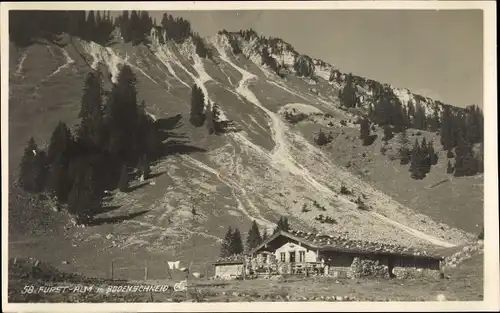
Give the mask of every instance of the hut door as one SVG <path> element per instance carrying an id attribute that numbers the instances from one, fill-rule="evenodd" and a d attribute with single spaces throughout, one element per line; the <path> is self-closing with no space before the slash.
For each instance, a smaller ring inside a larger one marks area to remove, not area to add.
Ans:
<path id="1" fill-rule="evenodd" d="M 388 259 L 388 272 L 390 277 L 392 278 L 396 275 L 393 274 L 394 262 L 394 258 L 390 257 Z"/>
<path id="2" fill-rule="evenodd" d="M 295 263 L 296 261 L 296 252 L 294 251 L 292 252 L 290 252 L 290 258 L 289 256 L 290 263 Z"/>

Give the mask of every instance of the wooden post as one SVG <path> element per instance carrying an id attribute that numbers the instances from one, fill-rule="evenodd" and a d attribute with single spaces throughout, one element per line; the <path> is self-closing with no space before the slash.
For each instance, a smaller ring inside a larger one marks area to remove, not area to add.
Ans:
<path id="1" fill-rule="evenodd" d="M 110 268 L 111 279 L 113 282 L 114 278 L 114 260 L 112 260 L 111 263 L 111 270 Z"/>
<path id="2" fill-rule="evenodd" d="M 144 276 L 144 280 L 147 280 L 148 278 L 148 267 L 147 260 L 145 261 Z"/>
<path id="3" fill-rule="evenodd" d="M 168 278 L 172 279 L 170 268 L 169 263 L 168 265 L 168 261 L 164 261 L 166 262 L 166 273 L 168 277 Z"/>
<path id="4" fill-rule="evenodd" d="M 243 262 L 243 280 L 246 280 L 246 259 L 244 259 Z"/>

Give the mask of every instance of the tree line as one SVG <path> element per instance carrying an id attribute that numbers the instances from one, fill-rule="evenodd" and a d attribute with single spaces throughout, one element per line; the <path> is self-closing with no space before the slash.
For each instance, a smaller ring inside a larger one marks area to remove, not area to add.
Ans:
<path id="1" fill-rule="evenodd" d="M 245 250 L 245 246 L 243 244 L 240 230 L 237 228 L 233 228 L 229 227 L 224 238 L 223 242 L 221 246 L 220 256 L 223 257 L 229 257 L 229 256 L 242 254 Z M 268 239 L 269 236 L 265 228 L 261 234 L 261 232 L 255 220 L 254 220 L 251 225 L 246 238 L 246 251 L 250 251 L 258 246 L 263 242 Z M 275 229 L 274 227 L 273 235 L 280 231 L 287 231 L 291 228 L 289 228 L 288 218 L 283 216 L 277 221 Z"/>
<path id="2" fill-rule="evenodd" d="M 394 137 L 394 132 L 401 133 L 403 139 L 407 137 L 405 132 L 409 128 L 438 132 L 440 136 L 440 142 L 447 154 L 448 158 L 455 157 L 455 165 L 448 164 L 447 172 L 452 173 L 456 176 L 467 176 L 483 172 L 482 144 L 483 140 L 483 112 L 477 105 L 470 105 L 463 109 L 455 109 L 438 101 L 434 105 L 432 114 L 426 114 L 421 102 L 425 100 L 422 96 L 415 96 L 415 101 L 409 101 L 408 105 L 404 107 L 388 85 L 374 84 L 373 89 L 373 99 L 368 105 L 366 116 L 360 120 L 360 137 L 365 145 L 369 145 L 373 142 L 373 138 L 370 134 L 370 123 L 376 124 L 383 127 L 384 133 L 383 141 L 387 141 Z M 401 164 L 407 164 L 411 161 L 413 165 L 409 168 L 414 179 L 422 179 L 430 168 L 428 160 L 430 156 L 425 156 L 424 149 L 416 143 L 411 151 L 407 146 L 401 146 L 400 153 Z M 352 74 L 346 76 L 346 83 L 339 95 L 341 105 L 347 108 L 353 108 L 359 105 L 359 99 L 356 92 L 356 88 Z M 473 149 L 474 144 L 481 144 L 479 152 L 475 153 Z M 455 148 L 455 155 L 451 150 Z M 431 155 L 435 154 L 434 150 Z"/>
<path id="3" fill-rule="evenodd" d="M 36 38 L 43 38 L 51 41 L 56 40 L 58 35 L 64 33 L 81 38 L 85 40 L 94 41 L 103 45 L 107 44 L 114 28 L 114 21 L 109 11 L 89 11 L 88 14 L 84 11 L 75 11 L 17 10 L 13 10 L 9 12 L 9 32 L 10 40 L 20 46 L 26 46 L 32 43 Z"/>
<path id="4" fill-rule="evenodd" d="M 80 122 L 73 133 L 64 122 L 59 122 L 53 132 L 46 152 L 39 148 L 33 138 L 30 139 L 20 163 L 19 183 L 22 188 L 30 192 L 47 192 L 76 217 L 77 223 L 86 224 L 91 223 L 93 215 L 101 213 L 104 190 L 111 190 L 118 187 L 123 191 L 127 191 L 128 182 L 132 169 L 137 168 L 137 173 L 148 178 L 150 162 L 159 159 L 163 153 L 162 141 L 165 139 L 157 125 L 145 111 L 145 103 L 138 104 L 136 85 L 136 78 L 130 67 L 125 65 L 119 72 L 117 81 L 106 98 L 102 89 L 100 73 L 90 72 L 85 79 L 79 115 Z"/>

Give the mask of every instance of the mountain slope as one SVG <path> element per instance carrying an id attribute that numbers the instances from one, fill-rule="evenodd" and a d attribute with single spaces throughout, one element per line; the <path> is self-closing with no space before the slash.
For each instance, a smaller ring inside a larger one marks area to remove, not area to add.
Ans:
<path id="1" fill-rule="evenodd" d="M 229 35 L 219 34 L 206 40 L 213 50 L 213 60 L 202 59 L 196 54 L 193 42 L 159 44 L 153 37 L 149 46 L 118 43 L 107 48 L 75 38 L 65 38 L 60 47 L 50 43 L 37 44 L 11 55 L 18 61 L 10 64 L 10 168 L 12 180 L 26 141 L 32 134 L 39 143 L 47 142 L 56 123 L 61 119 L 73 126 L 77 117 L 84 74 L 98 69 L 103 75 L 105 89 L 109 89 L 122 64 L 129 64 L 137 75 L 139 99 L 146 102 L 148 112 L 171 129 L 171 145 L 183 145 L 181 153 L 171 155 L 152 166 L 154 184 L 136 184 L 135 190 L 127 194 L 116 193 L 110 205 L 119 207 L 101 217 L 134 216 L 119 223 L 110 223 L 77 230 L 69 238 L 93 242 L 96 234 L 113 234 L 113 254 L 122 254 L 146 252 L 200 263 L 212 260 L 218 255 L 220 242 L 228 226 L 238 227 L 245 233 L 253 219 L 270 231 L 280 215 L 289 215 L 292 227 L 353 238 L 433 249 L 437 246 L 448 247 L 464 243 L 475 238 L 471 225 L 452 221 L 457 217 L 447 213 L 435 214 L 431 209 L 415 208 L 410 198 L 432 193 L 420 183 L 411 182 L 409 176 L 396 178 L 409 181 L 413 189 L 398 197 L 385 180 L 360 176 L 344 164 L 360 151 L 359 131 L 353 122 L 341 126 L 340 121 L 356 120 L 354 115 L 338 108 L 337 90 L 343 78 L 329 80 L 336 70 L 323 62 L 306 57 L 300 58 L 310 72 L 314 72 L 313 78 L 289 75 L 283 80 L 262 65 L 256 38 L 248 41 L 240 38 L 243 54 L 233 55 Z M 220 105 L 222 119 L 234 121 L 241 131 L 218 136 L 209 136 L 205 127 L 196 128 L 189 124 L 190 87 L 196 83 L 203 91 L 206 100 Z M 322 125 L 320 120 L 332 122 L 332 131 L 350 134 L 350 139 L 339 136 L 334 145 L 342 154 L 312 144 L 312 134 Z M 318 120 L 292 125 L 282 117 L 282 108 L 311 106 L 324 113 L 316 116 Z M 378 156 L 378 148 L 362 147 L 364 153 L 373 153 L 373 163 L 357 159 L 362 167 L 380 169 L 391 166 L 387 158 Z M 478 178 L 474 177 L 449 181 L 457 194 L 467 194 Z M 277 42 L 273 54 L 287 64 L 297 53 L 289 46 Z M 337 224 L 325 224 L 316 219 L 319 214 L 333 217 Z M 361 196 L 370 211 L 359 210 L 354 201 Z M 13 230 L 10 236 L 18 241 L 26 237 L 20 230 Z M 482 190 L 475 195 L 472 203 L 482 203 Z M 347 186 L 353 195 L 340 194 L 341 185 Z M 458 218 L 467 220 L 466 202 Z M 12 250 L 16 253 L 45 253 L 37 248 L 28 252 Z M 448 199 L 444 198 L 437 204 L 446 208 Z M 199 214 L 194 219 L 190 216 L 193 206 Z M 85 264 L 77 265 L 78 270 L 85 270 Z"/>

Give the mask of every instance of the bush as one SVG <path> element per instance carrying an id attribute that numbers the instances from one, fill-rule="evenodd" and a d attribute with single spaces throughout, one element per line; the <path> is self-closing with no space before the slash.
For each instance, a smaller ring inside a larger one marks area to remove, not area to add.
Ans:
<path id="1" fill-rule="evenodd" d="M 386 155 L 385 154 L 387 150 L 388 149 L 384 146 L 382 146 L 380 150 L 380 153 L 381 151 L 382 155 Z"/>
<path id="2" fill-rule="evenodd" d="M 344 195 L 349 195 L 353 193 L 349 190 L 348 189 L 345 185 L 342 184 L 342 185 L 340 189 L 340 193 Z"/>
<path id="3" fill-rule="evenodd" d="M 292 124 L 296 124 L 308 118 L 308 115 L 301 113 L 295 115 L 289 112 L 285 112 L 284 116 L 286 120 Z"/>
<path id="4" fill-rule="evenodd" d="M 340 123 L 342 126 L 347 126 L 347 124 L 345 120 L 341 120 Z"/>
<path id="5" fill-rule="evenodd" d="M 315 217 L 315 219 L 321 223 L 333 224 L 337 224 L 337 221 L 333 218 L 329 216 L 324 216 L 321 214 Z"/>
<path id="6" fill-rule="evenodd" d="M 484 240 L 484 227 L 482 227 L 480 233 L 478 235 L 478 240 Z"/>

